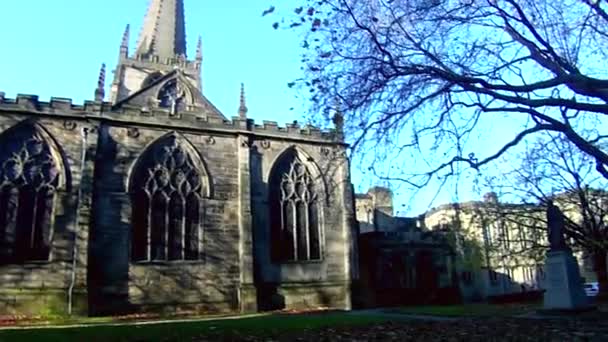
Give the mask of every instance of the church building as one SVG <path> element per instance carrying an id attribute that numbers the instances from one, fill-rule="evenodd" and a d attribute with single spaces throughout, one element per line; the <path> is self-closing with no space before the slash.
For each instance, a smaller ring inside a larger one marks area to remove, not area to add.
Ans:
<path id="1" fill-rule="evenodd" d="M 356 229 L 349 165 L 339 117 L 335 129 L 327 131 L 294 123 L 283 128 L 273 122 L 256 123 L 248 117 L 244 89 L 235 96 L 235 117 L 227 117 L 205 97 L 202 84 L 203 57 L 200 38 L 195 58 L 187 58 L 184 0 L 151 0 L 135 50 L 129 47 L 129 25 L 123 35 L 108 102 L 104 93 L 105 67 L 101 71 L 94 99 L 81 105 L 60 97 L 43 102 L 33 95 L 0 96 L 0 313 L 37 313 L 111 314 L 142 311 L 248 312 L 284 308 L 350 308 Z"/>

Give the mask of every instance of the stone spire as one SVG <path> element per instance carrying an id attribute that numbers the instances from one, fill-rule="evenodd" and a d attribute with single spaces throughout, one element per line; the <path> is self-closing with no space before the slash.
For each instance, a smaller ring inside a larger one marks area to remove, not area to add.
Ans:
<path id="1" fill-rule="evenodd" d="M 94 94 L 95 98 L 95 101 L 100 102 L 104 101 L 105 95 L 105 79 L 106 67 L 105 63 L 102 65 L 99 73 L 98 84 Z"/>
<path id="2" fill-rule="evenodd" d="M 109 101 L 117 108 L 126 104 L 147 108 L 169 110 L 171 114 L 176 115 L 185 110 L 196 110 L 204 113 L 209 116 L 225 119 L 224 115 L 202 94 L 202 66 L 203 58 L 202 41 L 199 37 L 195 57 L 189 60 L 186 55 L 186 45 L 184 0 L 150 0 L 137 45 L 135 49 L 129 49 L 129 27 L 125 30 L 121 47 L 120 59 L 114 72 L 114 80 L 110 88 Z M 135 50 L 130 54 L 128 50 Z"/>
<path id="3" fill-rule="evenodd" d="M 123 35 L 120 47 L 120 52 L 121 56 L 126 57 L 124 58 L 128 57 L 129 50 L 130 30 L 130 26 L 131 25 L 127 24 L 124 32 Z"/>
<path id="4" fill-rule="evenodd" d="M 179 57 L 186 57 L 186 40 L 185 27 L 184 4 L 183 0 L 151 0 L 147 14 L 144 20 L 144 24 L 141 31 L 137 47 L 136 54 L 144 57 L 156 56 L 162 61 Z"/>
<path id="5" fill-rule="evenodd" d="M 199 36 L 197 44 L 196 57 L 196 61 L 201 62 L 202 62 L 203 58 L 203 53 L 202 38 L 203 37 Z"/>
<path id="6" fill-rule="evenodd" d="M 335 130 L 339 137 L 343 138 L 344 130 L 344 114 L 343 114 L 340 102 L 336 99 L 335 108 L 335 113 L 332 119 L 333 122 L 335 127 Z"/>
<path id="7" fill-rule="evenodd" d="M 247 117 L 247 115 L 248 109 L 246 105 L 245 90 L 244 83 L 241 83 L 240 105 L 239 108 L 239 117 L 242 119 L 246 119 Z"/>

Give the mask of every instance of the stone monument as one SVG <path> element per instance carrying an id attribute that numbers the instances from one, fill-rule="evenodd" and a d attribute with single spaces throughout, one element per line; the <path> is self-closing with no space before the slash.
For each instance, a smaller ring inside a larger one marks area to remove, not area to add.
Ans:
<path id="1" fill-rule="evenodd" d="M 544 310 L 570 310 L 574 311 L 583 310 L 590 308 L 583 288 L 583 284 L 579 269 L 578 264 L 570 249 L 566 244 L 564 236 L 564 216 L 560 209 L 550 201 L 547 208 L 548 236 L 550 247 L 546 254 L 545 267 L 545 275 L 546 273 L 544 300 Z"/>

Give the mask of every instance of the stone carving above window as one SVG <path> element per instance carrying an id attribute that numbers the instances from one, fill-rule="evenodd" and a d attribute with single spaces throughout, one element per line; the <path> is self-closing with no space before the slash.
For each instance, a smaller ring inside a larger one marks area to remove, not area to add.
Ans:
<path id="1" fill-rule="evenodd" d="M 140 136 L 140 132 L 138 128 L 134 127 L 130 127 L 128 128 L 127 129 L 127 136 L 131 138 L 137 138 Z"/>
<path id="2" fill-rule="evenodd" d="M 132 176 L 133 181 L 131 185 L 133 220 L 132 261 L 158 261 L 199 260 L 200 246 L 203 196 L 209 192 L 204 165 L 196 153 L 176 135 L 172 134 L 161 139 L 146 150 L 140 159 Z"/>
<path id="3" fill-rule="evenodd" d="M 75 130 L 77 128 L 77 124 L 75 121 L 69 120 L 65 120 L 63 124 L 63 126 L 66 130 L 71 131 Z"/>
<path id="4" fill-rule="evenodd" d="M 270 179 L 269 201 L 270 209 L 272 240 L 272 258 L 276 262 L 314 261 L 322 259 L 322 252 L 319 196 L 317 186 L 308 167 L 302 160 L 296 151 L 292 150 L 282 157 L 274 169 Z"/>
<path id="5" fill-rule="evenodd" d="M 271 142 L 268 140 L 263 140 L 260 142 L 260 146 L 265 149 L 270 149 L 271 145 Z"/>
<path id="6" fill-rule="evenodd" d="M 33 124 L 22 124 L 3 133 L 0 138 L 0 263 L 19 263 L 31 261 L 49 261 L 51 248 L 53 213 L 57 188 L 62 184 L 60 161 L 53 155 L 53 151 L 48 139 L 43 131 Z"/>

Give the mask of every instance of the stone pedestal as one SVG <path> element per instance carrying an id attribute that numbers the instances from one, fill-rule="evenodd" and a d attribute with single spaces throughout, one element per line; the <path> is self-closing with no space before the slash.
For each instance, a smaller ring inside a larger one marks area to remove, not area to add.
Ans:
<path id="1" fill-rule="evenodd" d="M 544 306 L 544 310 L 583 310 L 590 307 L 584 290 L 577 261 L 570 250 L 560 250 L 558 251 L 550 251 L 546 253 L 545 268 L 545 273 L 546 277 L 545 281 Z"/>

